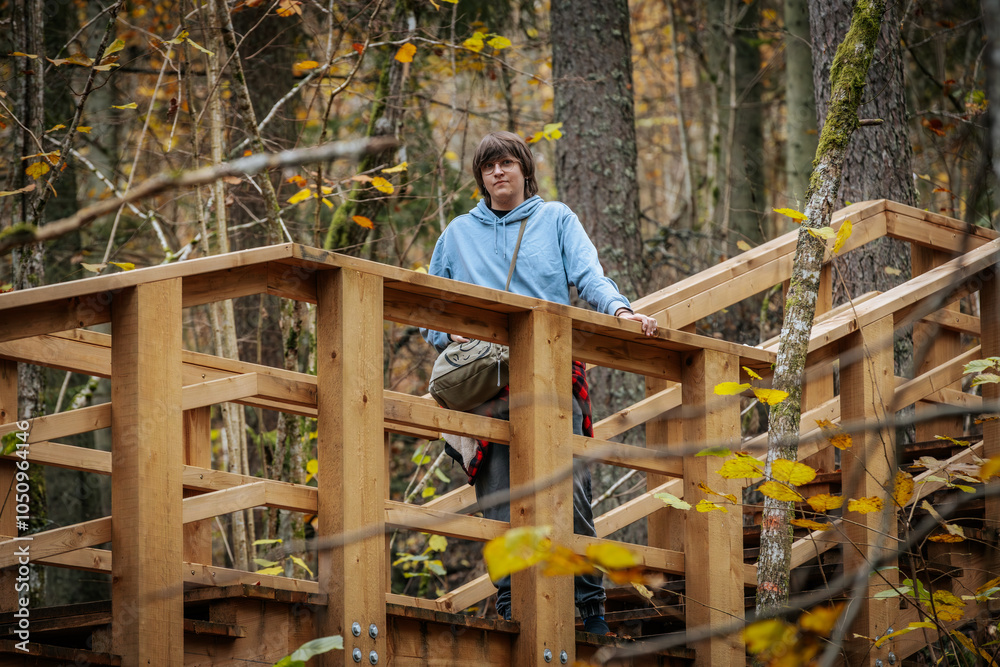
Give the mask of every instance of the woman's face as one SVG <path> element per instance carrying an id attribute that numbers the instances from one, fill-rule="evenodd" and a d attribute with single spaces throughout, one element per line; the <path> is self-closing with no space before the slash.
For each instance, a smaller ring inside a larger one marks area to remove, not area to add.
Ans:
<path id="1" fill-rule="evenodd" d="M 483 163 L 482 168 L 482 178 L 491 200 L 490 206 L 495 209 L 508 211 L 514 209 L 525 200 L 524 193 L 524 178 L 520 164 L 513 156 L 508 155 L 491 162 Z"/>

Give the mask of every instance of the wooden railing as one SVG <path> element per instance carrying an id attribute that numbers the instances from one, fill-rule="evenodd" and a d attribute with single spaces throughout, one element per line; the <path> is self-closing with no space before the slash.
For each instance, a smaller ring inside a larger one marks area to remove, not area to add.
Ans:
<path id="1" fill-rule="evenodd" d="M 695 503 L 706 496 L 697 484 L 710 480 L 716 492 L 740 494 L 742 483 L 713 476 L 721 460 L 693 455 L 709 444 L 749 449 L 763 443 L 763 436 L 741 443 L 738 399 L 713 394 L 717 383 L 745 380 L 744 366 L 766 377 L 775 358 L 773 341 L 755 349 L 685 332 L 701 318 L 789 279 L 794 245 L 792 233 L 636 302 L 636 307 L 661 321 L 659 336 L 646 339 L 636 325 L 609 316 L 289 244 L 0 295 L 0 434 L 16 431 L 16 360 L 111 379 L 112 403 L 31 420 L 29 462 L 112 476 L 112 516 L 37 533 L 30 542 L 31 562 L 112 573 L 112 650 L 127 664 L 184 665 L 182 589 L 239 582 L 321 594 L 328 608 L 314 629 L 317 636 L 341 634 L 347 650 L 336 659 L 350 665 L 353 646 L 387 656 L 387 632 L 354 637 L 351 624 L 386 628 L 386 602 L 456 613 L 485 598 L 494 589 L 484 576 L 432 601 L 389 594 L 385 530 L 397 527 L 483 541 L 518 526 L 551 525 L 553 539 L 580 551 L 624 526 L 649 516 L 649 545 L 628 545 L 645 568 L 684 576 L 687 627 L 725 623 L 744 614 L 744 586 L 756 585 L 756 568 L 743 562 L 741 513 L 667 511 L 654 494 L 665 490 Z M 850 307 L 822 311 L 812 334 L 802 432 L 812 436 L 817 418 L 840 420 L 866 433 L 864 447 L 844 459 L 845 495 L 884 495 L 877 466 L 893 457 L 886 415 L 918 401 L 970 405 L 982 400 L 960 392 L 961 360 L 1000 354 L 996 273 L 1000 244 L 991 231 L 880 200 L 856 205 L 837 215 L 855 224 L 847 250 L 886 234 L 912 242 L 918 276 L 888 293 L 857 298 Z M 440 409 L 428 398 L 383 389 L 383 320 L 447 331 L 511 345 L 511 421 Z M 418 507 L 387 499 L 386 431 L 434 440 L 443 431 L 511 444 L 513 487 L 533 490 L 513 499 L 510 524 L 468 516 L 476 498 L 468 486 Z M 315 376 L 182 350 L 182 309 L 216 301 L 263 293 L 317 304 L 317 371 Z M 318 418 L 318 487 L 309 487 L 211 469 L 209 407 L 226 401 Z M 212 517 L 255 506 L 318 514 L 319 571 L 314 582 L 213 567 L 209 524 Z M 514 664 L 545 664 L 545 652 L 575 658 L 572 580 L 530 570 L 514 574 L 514 620 L 521 624 L 512 648 Z M 573 536 L 568 471 L 574 455 L 647 472 L 647 492 L 596 519 L 598 538 Z M 649 397 L 597 423 L 593 440 L 571 434 L 569 368 L 571 358 L 646 376 Z M 982 337 L 979 349 L 957 351 L 954 337 L 937 335 L 918 378 L 893 381 L 892 332 L 910 324 Z M 793 548 L 793 566 L 846 539 L 860 546 L 845 557 L 848 566 L 871 557 L 877 544 L 875 519 L 799 540 Z M 693 642 L 697 665 L 742 664 L 744 651 L 737 637 Z M 111 453 L 58 443 L 59 439 L 111 426 Z M 861 622 L 870 637 L 892 622 L 890 604 L 868 599 Z M 639 424 L 646 424 L 646 448 L 608 441 Z M 987 424 L 985 439 L 969 452 L 998 453 L 998 427 Z M 979 319 L 947 306 L 979 292 Z M 800 456 L 830 457 L 826 441 L 806 438 Z M 0 535 L 17 535 L 12 501 L 0 513 Z M 15 540 L 0 541 L 0 568 L 16 566 Z M 16 468 L 11 460 L 0 462 L 0 489 L 10 488 Z M 841 393 L 834 397 L 831 369 L 839 360 Z M 11 587 L 0 588 L 0 604 L 12 609 Z M 110 322 L 111 335 L 85 329 Z M 1000 517 L 1000 507 L 988 506 L 986 517 Z M 829 295 L 828 268 L 821 289 Z"/>

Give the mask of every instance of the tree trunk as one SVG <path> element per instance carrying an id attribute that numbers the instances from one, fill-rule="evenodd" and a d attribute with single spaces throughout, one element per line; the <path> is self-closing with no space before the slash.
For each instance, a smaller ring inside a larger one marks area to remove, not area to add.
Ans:
<path id="1" fill-rule="evenodd" d="M 818 292 L 820 271 L 826 244 L 807 232 L 808 227 L 816 228 L 828 225 L 833 213 L 838 207 L 837 196 L 852 135 L 858 126 L 858 108 L 865 96 L 873 94 L 865 84 L 885 10 L 885 0 L 857 0 L 850 29 L 837 51 L 830 72 L 830 88 L 828 110 L 817 150 L 816 167 L 812 174 L 805 213 L 808 218 L 800 230 L 772 387 L 790 394 L 786 400 L 771 408 L 765 478 L 770 476 L 773 462 L 779 458 L 796 461 L 801 413 L 802 377 Z M 776 501 L 766 496 L 761 529 L 761 548 L 758 566 L 757 612 L 765 613 L 787 604 L 792 536 L 790 518 L 794 508 L 791 502 Z"/>
<path id="2" fill-rule="evenodd" d="M 869 72 L 863 106 L 857 112 L 863 118 L 881 118 L 883 123 L 855 133 L 845 157 L 842 183 L 834 208 L 842 208 L 846 203 L 885 198 L 916 206 L 917 200 L 913 185 L 912 152 L 908 137 L 897 3 L 890 3 L 877 43 L 875 60 Z M 886 291 L 910 278 L 910 254 L 904 242 L 885 237 L 851 252 L 838 262 L 838 270 L 842 278 L 834 281 L 834 305 L 839 304 L 871 290 Z M 829 79 L 838 35 L 845 34 L 851 19 L 851 2 L 847 0 L 809 0 L 816 107 L 820 128 L 824 124 L 830 104 Z M 884 271 L 887 266 L 903 272 L 895 278 Z M 853 294 L 844 293 L 844 284 L 852 286 Z"/>
<path id="3" fill-rule="evenodd" d="M 406 106 L 406 85 L 412 63 L 399 62 L 394 57 L 398 47 L 390 45 L 379 50 L 377 70 L 381 72 L 366 133 L 367 137 L 391 136 L 399 139 Z M 354 183 L 349 194 L 335 212 L 323 244 L 324 249 L 335 250 L 357 256 L 362 253 L 362 245 L 370 230 L 355 223 L 353 216 L 363 216 L 375 222 L 390 200 L 383 194 L 364 183 Z M 410 0 L 397 0 L 391 21 L 393 38 L 407 40 L 416 32 L 417 20 L 415 10 Z M 359 162 L 358 173 L 363 174 L 381 165 L 394 166 L 397 153 L 395 148 L 380 153 L 367 155 Z"/>
<path id="4" fill-rule="evenodd" d="M 784 0 L 785 44 L 784 48 L 786 92 L 785 98 L 786 114 L 786 173 L 787 183 L 785 189 L 791 207 L 798 209 L 804 202 L 818 142 L 816 105 L 811 56 L 809 6 L 799 0 Z M 786 231 L 780 228 L 779 233 Z"/>

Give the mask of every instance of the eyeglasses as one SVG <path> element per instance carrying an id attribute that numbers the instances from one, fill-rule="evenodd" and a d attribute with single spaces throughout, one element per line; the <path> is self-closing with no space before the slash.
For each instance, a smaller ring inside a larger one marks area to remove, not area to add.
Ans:
<path id="1" fill-rule="evenodd" d="M 520 163 L 518 161 L 510 158 L 506 158 L 501 160 L 482 163 L 481 170 L 483 174 L 491 174 L 498 165 L 503 172 L 510 172 L 514 167 Z"/>

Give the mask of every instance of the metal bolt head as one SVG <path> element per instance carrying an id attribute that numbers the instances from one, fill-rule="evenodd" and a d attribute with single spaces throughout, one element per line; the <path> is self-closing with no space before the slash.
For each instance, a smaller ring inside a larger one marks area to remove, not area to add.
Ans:
<path id="1" fill-rule="evenodd" d="M 560 662 L 565 665 L 568 661 L 568 655 L 567 653 L 564 649 L 560 654 Z"/>
<path id="2" fill-rule="evenodd" d="M 353 650 L 352 655 L 354 662 L 360 663 L 362 659 L 362 652 L 360 648 L 355 647 Z"/>
<path id="3" fill-rule="evenodd" d="M 352 634 L 356 637 L 360 636 L 361 632 L 361 627 L 359 622 L 353 622 L 351 628 Z"/>
<path id="4" fill-rule="evenodd" d="M 875 663 L 875 667 L 883 667 L 883 661 L 880 659 L 876 659 Z"/>
<path id="5" fill-rule="evenodd" d="M 378 653 L 373 649 L 369 654 L 369 661 L 371 665 L 377 665 L 379 660 Z"/>
<path id="6" fill-rule="evenodd" d="M 551 649 L 546 648 L 543 653 L 543 657 L 546 663 L 547 662 L 551 662 L 553 655 Z"/>
<path id="7" fill-rule="evenodd" d="M 370 624 L 368 631 L 371 638 L 373 639 L 377 638 L 379 632 L 376 624 L 372 623 L 374 624 Z"/>
<path id="8" fill-rule="evenodd" d="M 893 633 L 894 631 L 895 630 L 891 627 L 890 627 L 886 629 L 885 635 L 889 635 Z"/>
<path id="9" fill-rule="evenodd" d="M 896 664 L 897 660 L 897 655 L 896 657 L 895 653 L 890 651 L 888 655 L 888 662 L 891 666 L 892 665 Z"/>

